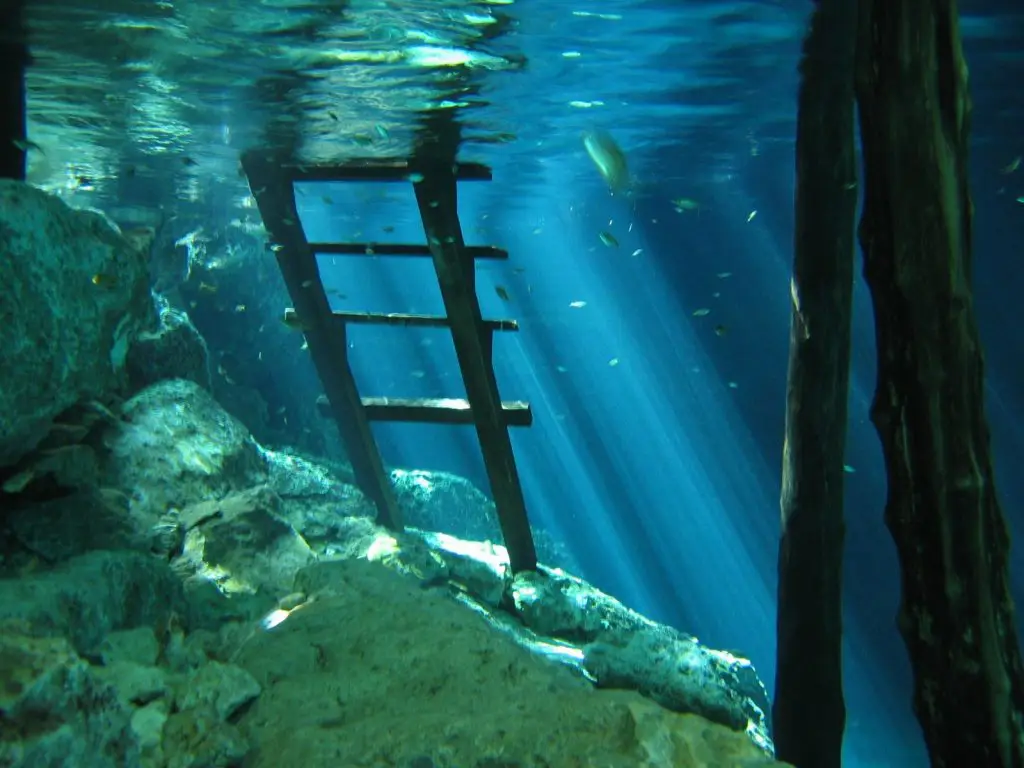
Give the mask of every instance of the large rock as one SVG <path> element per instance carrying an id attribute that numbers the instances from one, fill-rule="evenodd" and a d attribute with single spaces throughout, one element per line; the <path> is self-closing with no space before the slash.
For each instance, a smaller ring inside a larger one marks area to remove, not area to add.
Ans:
<path id="1" fill-rule="evenodd" d="M 250 636 L 235 654 L 235 662 L 264 684 L 262 694 L 238 720 L 238 727 L 254 744 L 246 763 L 254 768 L 299 764 L 305 768 L 383 765 L 410 768 L 509 766 L 606 766 L 610 768 L 704 768 L 708 766 L 783 767 L 746 735 L 698 716 L 669 711 L 631 691 L 597 691 L 569 669 L 534 654 L 446 596 L 368 562 L 355 560 L 312 567 L 328 583 L 318 598 L 292 610 L 281 624 Z"/>
<path id="2" fill-rule="evenodd" d="M 79 401 L 104 398 L 125 384 L 125 358 L 135 335 L 152 322 L 153 308 L 148 280 L 147 252 L 136 240 L 127 238 L 100 212 L 70 209 L 63 201 L 31 186 L 10 180 L 0 180 L 0 370 L 4 371 L 0 393 L 0 466 L 13 464 L 44 437 L 53 418 Z"/>
<path id="3" fill-rule="evenodd" d="M 125 404 L 122 410 L 122 420 L 104 435 L 104 442 L 110 452 L 106 462 L 105 481 L 132 496 L 132 513 L 147 525 L 153 525 L 172 507 L 178 508 L 212 498 L 220 498 L 234 491 L 262 484 L 267 478 L 266 462 L 260 448 L 242 424 L 225 412 L 201 386 L 191 381 L 176 379 L 159 382 L 139 393 Z"/>
<path id="4" fill-rule="evenodd" d="M 158 297 L 158 327 L 153 331 L 145 331 L 140 334 L 130 349 L 127 361 L 131 390 L 137 391 L 162 380 L 178 378 L 190 380 L 210 391 L 211 385 L 208 348 L 204 339 L 184 311 L 174 308 L 162 297 Z"/>

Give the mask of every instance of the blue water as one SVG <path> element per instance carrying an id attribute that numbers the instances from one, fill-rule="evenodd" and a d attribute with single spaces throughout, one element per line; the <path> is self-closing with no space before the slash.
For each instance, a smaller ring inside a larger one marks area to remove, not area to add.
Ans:
<path id="1" fill-rule="evenodd" d="M 485 316 L 519 319 L 521 331 L 497 336 L 493 353 L 502 397 L 532 402 L 534 426 L 512 432 L 530 517 L 564 541 L 588 579 L 645 614 L 751 657 L 770 690 L 774 675 L 774 604 L 792 245 L 796 67 L 809 1 L 722 2 L 521 0 L 509 5 L 353 3 L 351 39 L 338 19 L 331 47 L 365 51 L 434 34 L 451 42 L 466 31 L 465 12 L 505 12 L 514 23 L 483 47 L 492 55 L 526 59 L 526 68 L 474 73 L 475 90 L 461 114 L 469 135 L 516 134 L 513 142 L 466 145 L 462 158 L 490 164 L 494 181 L 461 185 L 460 210 L 467 243 L 506 247 L 510 261 L 479 264 L 478 285 Z M 130 120 L 106 132 L 34 109 L 36 134 L 76 125 L 93 149 L 75 158 L 49 158 L 35 173 L 77 202 L 87 193 L 66 180 L 76 173 L 103 181 L 95 199 L 140 204 L 172 199 L 184 222 L 213 219 L 212 228 L 238 216 L 237 199 L 246 192 L 234 166 L 239 152 L 261 141 L 272 145 L 285 91 L 267 88 L 267 67 L 299 66 L 281 49 L 232 47 L 211 32 L 210 19 L 181 12 L 188 42 L 154 45 L 146 75 L 106 72 L 125 88 L 132 84 L 166 110 L 132 133 Z M 976 292 L 988 364 L 988 403 L 1005 511 L 1019 530 L 1024 487 L 1015 459 L 1024 453 L 1024 354 L 1017 313 L 1024 273 L 1017 251 L 1024 232 L 1024 171 L 1000 173 L 1024 148 L 1021 101 L 1010 84 L 1024 82 L 1024 13 L 1004 2 L 961 2 L 975 100 L 973 186 L 977 208 Z M 845 583 L 847 766 L 922 766 L 927 762 L 910 706 L 910 670 L 894 624 L 899 580 L 893 545 L 882 523 L 885 482 L 878 441 L 866 417 L 874 386 L 872 318 L 867 289 L 858 279 L 846 483 L 847 546 Z M 418 107 L 446 70 L 365 62 L 323 69 L 291 105 L 306 156 L 402 155 L 408 149 Z M 354 370 L 364 395 L 463 396 L 453 348 L 446 332 L 356 327 L 350 330 Z M 423 233 L 409 186 L 305 184 L 296 191 L 308 239 L 422 243 Z M 320 269 L 339 309 L 443 314 L 430 260 L 323 257 Z M 488 487 L 472 429 L 389 425 L 375 427 L 387 463 L 460 473 Z M 623 147 L 635 178 L 634 195 L 612 196 L 583 150 L 582 131 L 607 129 Z M 202 80 L 187 60 L 205 40 L 228 70 Z M 49 104 L 50 90 L 44 54 L 36 80 L 37 104 Z M 369 145 L 350 140 L 381 125 L 388 136 Z M 152 83 L 157 75 L 178 86 L 173 100 Z M 142 171 L 129 181 L 118 171 L 128 160 Z M 696 207 L 678 212 L 670 200 L 691 199 Z M 1013 581 L 1019 602 L 1024 591 L 1019 568 Z M 199 168 L 173 160 L 186 151 Z M 619 245 L 604 245 L 599 233 L 612 233 Z"/>

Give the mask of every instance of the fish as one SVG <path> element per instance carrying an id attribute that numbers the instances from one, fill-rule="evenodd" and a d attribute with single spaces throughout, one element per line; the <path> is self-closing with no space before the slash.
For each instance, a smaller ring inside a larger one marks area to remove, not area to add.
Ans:
<path id="1" fill-rule="evenodd" d="M 747 221 L 748 223 L 752 221 L 755 218 L 757 214 L 757 210 L 752 210 L 749 215 L 748 214 Z"/>
<path id="2" fill-rule="evenodd" d="M 606 231 L 603 231 L 598 234 L 600 239 L 603 244 L 609 247 L 618 247 L 619 243 L 615 237 L 610 233 Z"/>
<path id="3" fill-rule="evenodd" d="M 582 308 L 586 306 L 588 302 L 578 300 L 570 302 L 569 306 L 572 308 Z"/>
<path id="4" fill-rule="evenodd" d="M 34 468 L 29 468 L 12 476 L 5 481 L 2 486 L 3 492 L 10 494 L 16 494 L 22 492 L 31 482 L 35 477 L 35 472 Z"/>
<path id="5" fill-rule="evenodd" d="M 1001 173 L 1005 175 L 1011 174 L 1015 172 L 1020 167 L 1022 160 L 1022 156 L 1017 156 L 1008 164 L 1001 169 Z"/>
<path id="6" fill-rule="evenodd" d="M 199 290 L 201 293 L 212 294 L 216 293 L 218 289 L 216 285 L 211 284 L 201 281 L 199 285 Z"/>
<path id="7" fill-rule="evenodd" d="M 502 286 L 495 286 L 495 291 L 499 298 L 505 301 L 510 301 L 510 296 L 506 288 Z"/>
<path id="8" fill-rule="evenodd" d="M 586 131 L 583 136 L 583 141 L 586 152 L 613 193 L 628 191 L 630 185 L 630 176 L 626 156 L 617 143 L 607 131 L 600 129 Z"/>
<path id="9" fill-rule="evenodd" d="M 689 198 L 677 198 L 670 201 L 678 213 L 700 209 L 699 203 L 696 200 Z"/>
<path id="10" fill-rule="evenodd" d="M 112 288 L 117 285 L 118 281 L 116 276 L 108 273 L 97 273 L 92 276 L 91 281 L 95 286 L 106 288 Z"/>
<path id="11" fill-rule="evenodd" d="M 283 324 L 290 329 L 304 332 L 310 330 L 311 326 L 302 321 L 297 314 L 289 314 L 283 315 L 282 320 Z"/>
<path id="12" fill-rule="evenodd" d="M 14 139 L 13 142 L 14 146 L 21 152 L 36 151 L 45 154 L 40 146 L 36 143 L 26 138 L 19 139 Z"/>
<path id="13" fill-rule="evenodd" d="M 692 317 L 700 317 L 707 316 L 712 311 L 708 308 L 699 308 L 692 313 Z"/>
<path id="14" fill-rule="evenodd" d="M 728 332 L 727 326 L 723 325 L 717 325 L 714 330 L 717 336 L 721 337 L 726 335 Z"/>

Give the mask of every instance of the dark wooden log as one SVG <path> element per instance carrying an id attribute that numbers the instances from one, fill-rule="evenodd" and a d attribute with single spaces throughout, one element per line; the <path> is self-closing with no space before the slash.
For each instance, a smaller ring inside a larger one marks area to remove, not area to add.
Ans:
<path id="1" fill-rule="evenodd" d="M 984 407 L 983 355 L 972 305 L 972 204 L 968 182 L 969 95 L 955 0 L 861 0 L 856 84 L 862 136 L 866 196 L 860 234 L 865 256 L 865 273 L 874 302 L 879 368 L 872 418 L 883 445 L 889 485 L 885 519 L 896 543 L 903 576 L 898 623 L 910 655 L 914 678 L 914 705 L 934 768 L 1024 766 L 1021 714 L 1024 709 L 1024 676 L 1010 593 L 1007 526 L 998 501 Z"/>
<path id="2" fill-rule="evenodd" d="M 774 737 L 778 758 L 803 768 L 840 768 L 845 714 L 842 681 L 842 627 L 841 582 L 844 532 L 843 511 L 843 471 L 848 402 L 856 189 L 853 70 L 856 12 L 847 0 L 824 0 L 813 15 L 804 47 L 797 130 L 796 224 L 786 425 L 781 502 L 782 522 L 779 563 L 777 671 L 773 716 Z"/>
<path id="3" fill-rule="evenodd" d="M 22 17 L 24 0 L 4 0 L 0 5 L 0 177 L 22 181 L 26 178 L 26 104 L 25 69 L 29 60 L 28 49 L 25 43 Z"/>

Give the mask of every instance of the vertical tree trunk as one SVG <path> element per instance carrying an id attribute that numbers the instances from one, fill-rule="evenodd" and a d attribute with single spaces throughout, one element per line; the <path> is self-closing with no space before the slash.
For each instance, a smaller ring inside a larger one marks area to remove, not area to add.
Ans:
<path id="1" fill-rule="evenodd" d="M 861 0 L 857 76 L 866 194 L 860 233 L 865 257 L 865 273 L 874 301 L 879 369 L 872 418 L 883 445 L 889 484 L 886 520 L 897 546 L 902 571 L 902 596 L 898 623 L 911 657 L 914 676 L 914 704 L 934 767 L 1024 766 L 1024 735 L 1021 730 L 1024 677 L 1009 588 L 1007 527 L 997 499 L 983 399 L 983 360 L 973 308 L 971 281 L 972 206 L 968 186 L 968 129 L 970 106 L 955 0 Z"/>
<path id="2" fill-rule="evenodd" d="M 842 634 L 841 582 L 843 539 L 843 460 L 847 422 L 856 190 L 853 76 L 856 13 L 850 0 L 823 0 L 814 14 L 804 48 L 797 132 L 796 224 L 786 425 L 781 502 L 782 522 L 779 568 L 777 676 L 773 709 L 774 737 L 778 758 L 802 768 L 840 768 L 845 720 L 841 656 Z"/>
<path id="3" fill-rule="evenodd" d="M 0 178 L 24 180 L 26 173 L 26 158 L 23 140 L 26 135 L 25 100 L 25 68 L 28 61 L 27 47 L 24 42 L 24 31 L 22 27 L 23 0 L 0 0 Z"/>

